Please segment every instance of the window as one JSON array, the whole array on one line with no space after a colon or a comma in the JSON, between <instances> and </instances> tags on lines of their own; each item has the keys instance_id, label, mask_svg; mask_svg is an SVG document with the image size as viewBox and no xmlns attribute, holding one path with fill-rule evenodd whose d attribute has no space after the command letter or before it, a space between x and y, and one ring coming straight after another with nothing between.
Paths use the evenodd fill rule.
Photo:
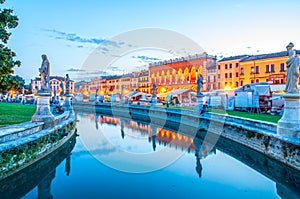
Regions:
<instances>
[{"instance_id":1,"label":"window","mask_svg":"<svg viewBox=\"0 0 300 199\"><path fill-rule=\"evenodd\" d=\"M259 79L256 79L256 83L260 82L259 81Z\"/></svg>"},{"instance_id":2,"label":"window","mask_svg":"<svg viewBox=\"0 0 300 199\"><path fill-rule=\"evenodd\" d=\"M213 76L213 79L215 83L216 81L216 76Z\"/></svg>"},{"instance_id":3,"label":"window","mask_svg":"<svg viewBox=\"0 0 300 199\"><path fill-rule=\"evenodd\" d=\"M251 66L251 69L250 74L254 74L255 70L254 66Z\"/></svg>"},{"instance_id":4,"label":"window","mask_svg":"<svg viewBox=\"0 0 300 199\"><path fill-rule=\"evenodd\" d=\"M218 79L220 79L221 78L219 73L218 75Z\"/></svg>"},{"instance_id":5,"label":"window","mask_svg":"<svg viewBox=\"0 0 300 199\"><path fill-rule=\"evenodd\" d=\"M240 83L241 86L243 86L243 80L241 80Z\"/></svg>"},{"instance_id":6,"label":"window","mask_svg":"<svg viewBox=\"0 0 300 199\"><path fill-rule=\"evenodd\" d=\"M275 68L274 64L271 64L271 72L275 72Z\"/></svg>"},{"instance_id":7,"label":"window","mask_svg":"<svg viewBox=\"0 0 300 199\"><path fill-rule=\"evenodd\" d=\"M259 74L259 66L256 66L256 68L255 73L258 74Z\"/></svg>"},{"instance_id":8,"label":"window","mask_svg":"<svg viewBox=\"0 0 300 199\"><path fill-rule=\"evenodd\" d=\"M251 83L254 83L254 80L251 80Z\"/></svg>"},{"instance_id":9,"label":"window","mask_svg":"<svg viewBox=\"0 0 300 199\"><path fill-rule=\"evenodd\" d=\"M285 71L284 67L284 63L281 63L280 66L280 72L284 72Z\"/></svg>"},{"instance_id":10,"label":"window","mask_svg":"<svg viewBox=\"0 0 300 199\"><path fill-rule=\"evenodd\" d=\"M225 86L227 86L227 82L225 82Z\"/></svg>"},{"instance_id":11,"label":"window","mask_svg":"<svg viewBox=\"0 0 300 199\"><path fill-rule=\"evenodd\" d=\"M236 73L236 77L240 76L239 75L237 71Z\"/></svg>"},{"instance_id":12,"label":"window","mask_svg":"<svg viewBox=\"0 0 300 199\"><path fill-rule=\"evenodd\" d=\"M236 83L235 81L235 87L238 87L239 86L237 81Z\"/></svg>"},{"instance_id":13,"label":"window","mask_svg":"<svg viewBox=\"0 0 300 199\"><path fill-rule=\"evenodd\" d=\"M218 64L218 70L222 69L221 68L220 64L219 66Z\"/></svg>"},{"instance_id":14,"label":"window","mask_svg":"<svg viewBox=\"0 0 300 199\"><path fill-rule=\"evenodd\" d=\"M240 67L239 66L239 63L236 63L236 68Z\"/></svg>"},{"instance_id":15,"label":"window","mask_svg":"<svg viewBox=\"0 0 300 199\"><path fill-rule=\"evenodd\" d=\"M225 74L225 78L228 78L228 74L226 72Z\"/></svg>"},{"instance_id":16,"label":"window","mask_svg":"<svg viewBox=\"0 0 300 199\"><path fill-rule=\"evenodd\" d=\"M270 72L269 67L269 65L266 65L266 73L269 73Z\"/></svg>"},{"instance_id":17,"label":"window","mask_svg":"<svg viewBox=\"0 0 300 199\"><path fill-rule=\"evenodd\" d=\"M228 67L226 63L225 65L225 69L228 69Z\"/></svg>"},{"instance_id":18,"label":"window","mask_svg":"<svg viewBox=\"0 0 300 199\"><path fill-rule=\"evenodd\" d=\"M232 73L229 73L229 78L232 78Z\"/></svg>"},{"instance_id":19,"label":"window","mask_svg":"<svg viewBox=\"0 0 300 199\"><path fill-rule=\"evenodd\" d=\"M208 76L208 82L212 82L210 80L210 76Z\"/></svg>"},{"instance_id":20,"label":"window","mask_svg":"<svg viewBox=\"0 0 300 199\"><path fill-rule=\"evenodd\" d=\"M240 73L240 75L244 75L244 68L241 68Z\"/></svg>"},{"instance_id":21,"label":"window","mask_svg":"<svg viewBox=\"0 0 300 199\"><path fill-rule=\"evenodd\" d=\"M232 64L230 62L229 66L230 70L232 68Z\"/></svg>"}]
</instances>

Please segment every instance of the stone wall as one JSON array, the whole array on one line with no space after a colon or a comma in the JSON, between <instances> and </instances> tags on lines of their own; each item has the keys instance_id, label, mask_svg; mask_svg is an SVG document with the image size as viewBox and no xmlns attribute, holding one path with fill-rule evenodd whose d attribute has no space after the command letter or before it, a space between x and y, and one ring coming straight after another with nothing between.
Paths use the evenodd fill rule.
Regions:
<instances>
[{"instance_id":1,"label":"stone wall","mask_svg":"<svg viewBox=\"0 0 300 199\"><path fill-rule=\"evenodd\" d=\"M4 128L1 128L0 147L0 179L4 178L22 169L44 157L52 152L65 143L68 139L74 135L76 126L75 119L75 114L70 114L67 110L65 113L55 118L55 126L52 128L41 129L44 125L43 122L26 123L22 124L8 126Z\"/></svg>"}]
</instances>

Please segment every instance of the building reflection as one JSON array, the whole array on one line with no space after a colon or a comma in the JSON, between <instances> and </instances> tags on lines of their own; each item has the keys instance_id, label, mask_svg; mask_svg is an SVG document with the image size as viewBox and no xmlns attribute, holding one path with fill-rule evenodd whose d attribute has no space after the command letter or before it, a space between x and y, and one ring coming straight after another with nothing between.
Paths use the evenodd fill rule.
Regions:
<instances>
[{"instance_id":1,"label":"building reflection","mask_svg":"<svg viewBox=\"0 0 300 199\"><path fill-rule=\"evenodd\" d=\"M55 177L56 171L56 167L64 160L66 160L65 169L66 174L69 175L71 168L71 161L70 163L71 154L76 142L76 136L74 135L69 141L55 151L38 161L34 163L22 170L0 181L0 193L1 199L21 198L37 186L37 199L49 199L53 198L51 191L51 183Z\"/></svg>"},{"instance_id":2,"label":"building reflection","mask_svg":"<svg viewBox=\"0 0 300 199\"><path fill-rule=\"evenodd\" d=\"M178 133L169 129L162 128L153 124L149 124L133 120L114 118L110 116L97 116L96 120L101 123L105 123L116 126L121 125L121 135L123 139L126 135L126 129L136 130L142 135L148 136L148 141L152 143L152 147L154 151L157 150L157 144L173 148L195 154L196 162L195 170L200 178L203 174L203 167L201 163L202 159L212 154L215 154L217 149L247 165L253 169L273 180L276 184L278 195L284 198L300 198L300 194L298 190L300 189L300 174L293 169L266 156L265 155L250 149L244 146L225 138L219 137L219 135L211 135L209 139L192 138L184 134ZM92 120L93 116L88 115ZM218 136L216 140L214 136Z\"/></svg>"},{"instance_id":3,"label":"building reflection","mask_svg":"<svg viewBox=\"0 0 300 199\"><path fill-rule=\"evenodd\" d=\"M191 152L195 153L196 161L196 171L199 177L203 176L202 175L202 166L200 160L206 157L211 154L215 154L216 150L213 146L208 143L204 143L201 139L196 138L192 138L186 135L179 133L173 131L168 129L162 128L157 125L153 124L149 124L138 121L122 118L116 118L109 116L100 115L96 115L96 117L92 114L86 115L92 120L96 120L96 130L98 127L98 123L104 123L115 126L119 125L122 139L124 139L126 133L126 129L135 130L133 131L138 132L142 135L148 136L148 141L152 144L152 148L155 152L157 148L157 144L184 151L191 153Z\"/></svg>"}]
</instances>

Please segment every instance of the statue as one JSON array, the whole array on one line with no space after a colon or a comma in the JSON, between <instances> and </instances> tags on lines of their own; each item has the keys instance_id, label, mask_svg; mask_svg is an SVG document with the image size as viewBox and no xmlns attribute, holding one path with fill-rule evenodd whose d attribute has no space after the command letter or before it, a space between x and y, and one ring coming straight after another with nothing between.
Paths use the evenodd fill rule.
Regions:
<instances>
[{"instance_id":1,"label":"statue","mask_svg":"<svg viewBox=\"0 0 300 199\"><path fill-rule=\"evenodd\" d=\"M202 95L201 90L201 89L203 85L203 77L201 73L200 76L197 80L197 96L200 95Z\"/></svg>"},{"instance_id":2,"label":"statue","mask_svg":"<svg viewBox=\"0 0 300 199\"><path fill-rule=\"evenodd\" d=\"M296 51L293 49L294 45L293 43L289 43L287 47L285 48L287 49L289 58L288 59L286 62L287 67L286 76L286 85L285 92L288 93L297 93L299 92L298 87L298 78L299 76L298 71L299 63L299 59L296 54Z\"/></svg>"},{"instance_id":3,"label":"statue","mask_svg":"<svg viewBox=\"0 0 300 199\"><path fill-rule=\"evenodd\" d=\"M152 93L153 91L152 96L155 97L156 97L156 82L154 82L153 85L153 90Z\"/></svg>"},{"instance_id":4,"label":"statue","mask_svg":"<svg viewBox=\"0 0 300 199\"><path fill-rule=\"evenodd\" d=\"M70 94L70 79L68 74L66 74L65 82L66 88L66 94Z\"/></svg>"},{"instance_id":5,"label":"statue","mask_svg":"<svg viewBox=\"0 0 300 199\"><path fill-rule=\"evenodd\" d=\"M64 85L63 81L61 81L60 86L61 90L60 95L63 95L64 93Z\"/></svg>"},{"instance_id":6,"label":"statue","mask_svg":"<svg viewBox=\"0 0 300 199\"><path fill-rule=\"evenodd\" d=\"M41 80L41 89L42 91L46 91L50 89L49 87L50 75L50 64L48 60L46 55L44 53L42 56L42 63L40 68L39 69Z\"/></svg>"}]
</instances>

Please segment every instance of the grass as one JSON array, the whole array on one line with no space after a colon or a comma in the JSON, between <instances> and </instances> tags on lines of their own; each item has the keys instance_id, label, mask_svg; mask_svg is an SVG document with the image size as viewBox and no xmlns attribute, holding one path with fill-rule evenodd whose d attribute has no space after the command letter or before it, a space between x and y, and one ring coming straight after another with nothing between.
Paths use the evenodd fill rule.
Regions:
<instances>
[{"instance_id":1,"label":"grass","mask_svg":"<svg viewBox=\"0 0 300 199\"><path fill-rule=\"evenodd\" d=\"M16 124L24 122L30 121L32 117L36 110L36 106L32 105L15 104L11 103L5 103L1 102L0 105L0 127L1 127L12 124Z\"/></svg>"},{"instance_id":2,"label":"grass","mask_svg":"<svg viewBox=\"0 0 300 199\"><path fill-rule=\"evenodd\" d=\"M251 119L263 121L275 123L279 123L278 122L281 118L281 116L276 115L276 116L268 114L249 113L244 111L226 111L223 109L213 109L209 108L208 111L208 112L219 113L217 114L222 114L239 117ZM179 108L189 110L194 110L195 108L196 107L188 106L169 106L169 108ZM162 107L166 107L165 105Z\"/></svg>"},{"instance_id":3,"label":"grass","mask_svg":"<svg viewBox=\"0 0 300 199\"><path fill-rule=\"evenodd\" d=\"M209 109L209 112L211 112L223 114L227 114L227 115L239 117L253 119L257 120L270 122L274 123L278 123L278 122L281 118L282 117L277 115L275 116L267 114L250 113L242 111L226 111L219 109L212 109L214 110Z\"/></svg>"}]
</instances>

